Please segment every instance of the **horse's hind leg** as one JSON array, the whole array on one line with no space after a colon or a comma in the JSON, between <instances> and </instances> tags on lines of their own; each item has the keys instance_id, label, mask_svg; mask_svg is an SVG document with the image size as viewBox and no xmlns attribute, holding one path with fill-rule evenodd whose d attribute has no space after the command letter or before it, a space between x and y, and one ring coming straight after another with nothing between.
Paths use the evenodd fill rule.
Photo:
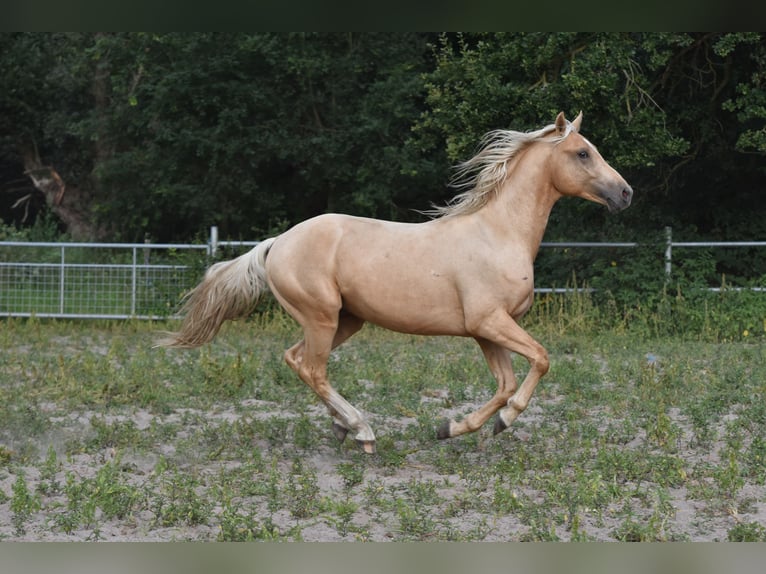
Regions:
<instances>
[{"instance_id":1,"label":"horse's hind leg","mask_svg":"<svg viewBox=\"0 0 766 574\"><path fill-rule=\"evenodd\" d=\"M339 317L338 327L333 340L332 350L344 342L354 334L359 331L364 324L364 320L341 310ZM344 441L349 430L348 426L344 426L343 422L334 417L332 429L337 439L342 442Z\"/></svg>"},{"instance_id":2,"label":"horse's hind leg","mask_svg":"<svg viewBox=\"0 0 766 574\"><path fill-rule=\"evenodd\" d=\"M330 351L360 329L363 324L362 320L352 315L341 313L335 323L321 320L303 323L305 338L285 352L285 361L298 375L320 398L326 405L331 415L334 419L333 430L338 440L343 440L350 429L355 431L355 438L366 452L375 453L375 437L372 430L359 411L344 399L329 383L327 375L327 363Z\"/></svg>"}]
</instances>

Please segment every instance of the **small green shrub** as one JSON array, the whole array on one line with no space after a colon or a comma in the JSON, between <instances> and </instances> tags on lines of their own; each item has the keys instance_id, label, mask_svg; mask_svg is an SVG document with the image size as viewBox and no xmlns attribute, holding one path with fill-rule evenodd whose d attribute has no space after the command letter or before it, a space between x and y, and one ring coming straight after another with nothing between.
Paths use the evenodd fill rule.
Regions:
<instances>
[{"instance_id":1,"label":"small green shrub","mask_svg":"<svg viewBox=\"0 0 766 574\"><path fill-rule=\"evenodd\" d=\"M727 535L727 540L730 542L766 542L766 528L758 522L748 522L746 523L740 523L728 530Z\"/></svg>"},{"instance_id":2,"label":"small green shrub","mask_svg":"<svg viewBox=\"0 0 766 574\"><path fill-rule=\"evenodd\" d=\"M30 491L23 471L19 471L12 486L12 494L10 504L10 508L12 512L12 524L17 535L23 535L26 531L25 525L33 513L40 509L40 499Z\"/></svg>"}]
</instances>

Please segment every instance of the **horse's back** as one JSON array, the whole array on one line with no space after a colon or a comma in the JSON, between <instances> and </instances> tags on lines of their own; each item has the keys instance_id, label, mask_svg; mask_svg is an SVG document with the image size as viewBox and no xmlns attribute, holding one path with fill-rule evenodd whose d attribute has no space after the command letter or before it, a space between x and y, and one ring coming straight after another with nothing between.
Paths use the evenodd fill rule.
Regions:
<instances>
[{"instance_id":1,"label":"horse's back","mask_svg":"<svg viewBox=\"0 0 766 574\"><path fill-rule=\"evenodd\" d=\"M329 213L314 217L299 223L276 238L271 250L272 261L279 261L279 266L296 269L305 267L312 268L323 266L323 271L328 271L333 259L343 250L345 256L354 257L353 252L363 253L373 246L391 242L396 229L401 230L405 224L335 213ZM273 265L270 270L275 270Z\"/></svg>"},{"instance_id":2,"label":"horse's back","mask_svg":"<svg viewBox=\"0 0 766 574\"><path fill-rule=\"evenodd\" d=\"M280 301L286 300L294 305L326 304L328 308L343 309L363 319L391 329L410 332L461 334L463 327L462 307L454 279L453 254L438 241L429 224L411 224L385 221L339 214L325 214L300 223L277 238L267 260L267 268L270 285Z\"/></svg>"}]
</instances>

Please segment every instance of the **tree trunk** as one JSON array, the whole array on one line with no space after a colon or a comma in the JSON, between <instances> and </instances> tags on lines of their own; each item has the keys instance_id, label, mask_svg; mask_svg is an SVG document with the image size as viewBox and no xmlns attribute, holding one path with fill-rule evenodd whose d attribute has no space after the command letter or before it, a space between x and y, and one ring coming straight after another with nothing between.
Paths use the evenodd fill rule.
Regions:
<instances>
[{"instance_id":1,"label":"tree trunk","mask_svg":"<svg viewBox=\"0 0 766 574\"><path fill-rule=\"evenodd\" d=\"M36 188L43 193L47 205L60 219L66 227L67 233L75 240L101 240L107 235L106 230L95 225L90 211L91 199L99 190L99 182L97 176L83 182L84 185L73 185L67 186L57 171L51 166L43 165L35 144L23 149L24 169ZM96 120L96 129L93 152L95 165L107 160L113 153L108 134L109 83L110 69L108 49L95 64L91 89ZM96 43L106 38L106 33L96 33L93 38Z\"/></svg>"},{"instance_id":2,"label":"tree trunk","mask_svg":"<svg viewBox=\"0 0 766 574\"><path fill-rule=\"evenodd\" d=\"M68 187L55 169L51 166L44 166L35 147L23 150L23 157L25 172L30 178L35 188L43 193L47 205L56 214L66 227L67 233L75 240L95 240L100 239L104 236L104 232L93 224L87 208L90 202L80 187Z\"/></svg>"}]
</instances>

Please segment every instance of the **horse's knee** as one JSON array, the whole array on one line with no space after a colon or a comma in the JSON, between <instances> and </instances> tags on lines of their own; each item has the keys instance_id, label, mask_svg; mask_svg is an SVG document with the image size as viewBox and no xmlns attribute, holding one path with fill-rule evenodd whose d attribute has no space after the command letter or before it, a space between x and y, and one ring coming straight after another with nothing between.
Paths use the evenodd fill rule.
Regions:
<instances>
[{"instance_id":1,"label":"horse's knee","mask_svg":"<svg viewBox=\"0 0 766 574\"><path fill-rule=\"evenodd\" d=\"M497 395L503 402L515 393L518 387L518 384L515 376L511 372L511 376L507 377L497 377L498 385L498 390Z\"/></svg>"},{"instance_id":2,"label":"horse's knee","mask_svg":"<svg viewBox=\"0 0 766 574\"><path fill-rule=\"evenodd\" d=\"M550 361L546 349L541 346L536 351L529 359L531 367L538 372L540 377L546 374L550 368Z\"/></svg>"}]
</instances>

